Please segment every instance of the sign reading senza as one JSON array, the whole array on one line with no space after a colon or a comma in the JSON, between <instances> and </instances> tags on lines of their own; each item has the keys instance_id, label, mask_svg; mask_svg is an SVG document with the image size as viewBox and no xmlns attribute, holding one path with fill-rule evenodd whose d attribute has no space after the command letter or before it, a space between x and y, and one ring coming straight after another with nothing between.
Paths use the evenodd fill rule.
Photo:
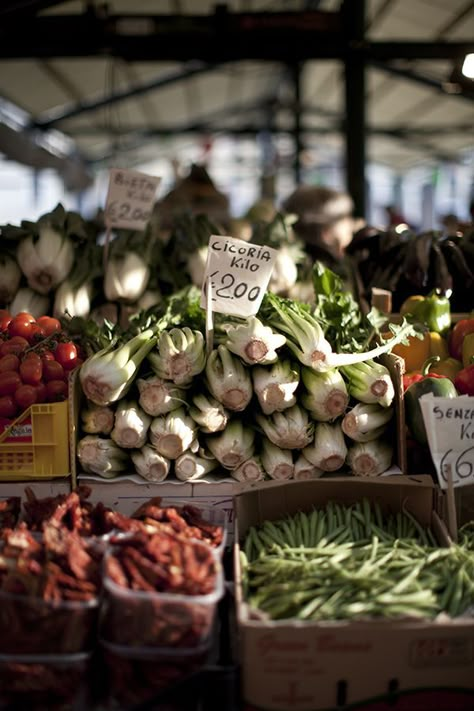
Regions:
<instances>
[{"instance_id":1,"label":"sign reading senza","mask_svg":"<svg viewBox=\"0 0 474 711\"><path fill-rule=\"evenodd\" d=\"M454 486L463 486L474 483L474 397L460 396L453 398L446 398L425 396L419 398L427 433L430 450L437 472L439 483L442 488L448 488L448 474L450 469Z\"/></svg>"},{"instance_id":2,"label":"sign reading senza","mask_svg":"<svg viewBox=\"0 0 474 711\"><path fill-rule=\"evenodd\" d=\"M212 311L231 315L246 317L257 313L266 290L272 272L277 251L269 247L251 244L244 241L224 236L211 236L209 241L208 254L201 298L201 307L205 309L207 304L206 293L206 286L209 280L211 284Z\"/></svg>"},{"instance_id":3,"label":"sign reading senza","mask_svg":"<svg viewBox=\"0 0 474 711\"><path fill-rule=\"evenodd\" d=\"M127 229L144 230L151 216L156 191L161 178L147 175L138 171L115 169L110 169L109 185L105 210L105 219L107 227L119 227Z\"/></svg>"}]
</instances>

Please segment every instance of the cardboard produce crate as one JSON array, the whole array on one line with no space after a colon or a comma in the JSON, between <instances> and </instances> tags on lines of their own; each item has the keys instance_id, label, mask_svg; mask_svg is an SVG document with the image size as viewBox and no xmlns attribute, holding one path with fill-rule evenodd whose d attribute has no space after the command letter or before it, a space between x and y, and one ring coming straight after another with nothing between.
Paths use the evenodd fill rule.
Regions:
<instances>
[{"instance_id":1,"label":"cardboard produce crate","mask_svg":"<svg viewBox=\"0 0 474 711\"><path fill-rule=\"evenodd\" d=\"M431 523L441 543L448 544L446 530L437 513L443 514L444 499L428 477L411 477L403 476L373 480L359 479L332 479L264 487L259 490L240 494L235 500L235 560L237 619L239 629L243 692L244 700L255 707L277 711L314 711L344 706L396 691L428 687L445 687L474 689L474 619L462 618L442 622L405 620L341 621L328 622L262 621L243 599L238 541L242 539L249 527L267 520L276 520L286 515L325 506L328 501L351 504L365 497L378 502L385 512L398 512L404 506L425 526Z\"/></svg>"}]
</instances>

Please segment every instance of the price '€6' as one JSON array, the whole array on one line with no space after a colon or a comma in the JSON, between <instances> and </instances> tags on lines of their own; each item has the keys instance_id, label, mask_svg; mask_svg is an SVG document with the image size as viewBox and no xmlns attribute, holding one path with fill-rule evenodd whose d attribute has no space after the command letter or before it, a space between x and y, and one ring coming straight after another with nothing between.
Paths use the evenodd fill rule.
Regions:
<instances>
[{"instance_id":1,"label":"price '\u20ac6'","mask_svg":"<svg viewBox=\"0 0 474 711\"><path fill-rule=\"evenodd\" d=\"M237 316L246 317L257 313L266 290L273 268L277 251L267 246L255 245L229 237L212 235L209 241L208 254L201 298L201 306L206 309L207 303L207 284L211 283L211 293L212 311Z\"/></svg>"}]
</instances>

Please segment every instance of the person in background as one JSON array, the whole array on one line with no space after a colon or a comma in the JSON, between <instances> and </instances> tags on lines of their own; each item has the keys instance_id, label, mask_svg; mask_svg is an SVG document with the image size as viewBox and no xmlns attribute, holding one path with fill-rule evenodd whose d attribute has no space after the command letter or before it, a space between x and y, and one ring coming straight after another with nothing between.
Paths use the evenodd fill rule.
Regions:
<instances>
[{"instance_id":1,"label":"person in background","mask_svg":"<svg viewBox=\"0 0 474 711\"><path fill-rule=\"evenodd\" d=\"M293 226L295 233L304 241L307 252L313 261L319 260L343 277L347 277L347 266L345 262L345 251L352 240L354 227L352 198L346 193L329 188L316 186L300 186L291 194L283 204L283 208L287 213L296 215L297 220Z\"/></svg>"},{"instance_id":2,"label":"person in background","mask_svg":"<svg viewBox=\"0 0 474 711\"><path fill-rule=\"evenodd\" d=\"M407 224L406 220L399 210L393 205L386 205L385 209L387 216L387 227L395 227L401 224Z\"/></svg>"}]
</instances>

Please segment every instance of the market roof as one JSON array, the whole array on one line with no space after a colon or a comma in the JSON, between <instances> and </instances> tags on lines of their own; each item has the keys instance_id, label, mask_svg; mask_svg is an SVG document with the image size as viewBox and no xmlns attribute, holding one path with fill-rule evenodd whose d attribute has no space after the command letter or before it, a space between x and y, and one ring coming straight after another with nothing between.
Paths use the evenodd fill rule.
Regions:
<instances>
[{"instance_id":1,"label":"market roof","mask_svg":"<svg viewBox=\"0 0 474 711\"><path fill-rule=\"evenodd\" d=\"M347 50L338 0L230 0L217 8L211 0L110 0L106 5L90 2L47 0L3 0L0 7L0 96L26 112L19 120L24 143L27 134L49 150L73 153L75 146L86 161L98 166L119 153L131 166L155 154L172 153L176 140L202 140L202 136L219 133L254 136L266 131L291 133L295 127L295 109L300 108L299 121L303 148L307 148L311 161L325 160L341 151L345 118L344 67L341 58ZM453 70L467 51L474 51L474 2L463 0L367 0L364 44L350 46L355 56L363 56L367 69L367 102L368 158L401 171L428 159L457 161L462 151L473 147L473 86L454 82ZM0 152L12 152L11 106L0 102ZM75 145L64 142L56 130L74 139ZM299 71L299 96L294 90L295 71ZM26 151L22 144L16 150L17 157Z\"/></svg>"}]
</instances>

